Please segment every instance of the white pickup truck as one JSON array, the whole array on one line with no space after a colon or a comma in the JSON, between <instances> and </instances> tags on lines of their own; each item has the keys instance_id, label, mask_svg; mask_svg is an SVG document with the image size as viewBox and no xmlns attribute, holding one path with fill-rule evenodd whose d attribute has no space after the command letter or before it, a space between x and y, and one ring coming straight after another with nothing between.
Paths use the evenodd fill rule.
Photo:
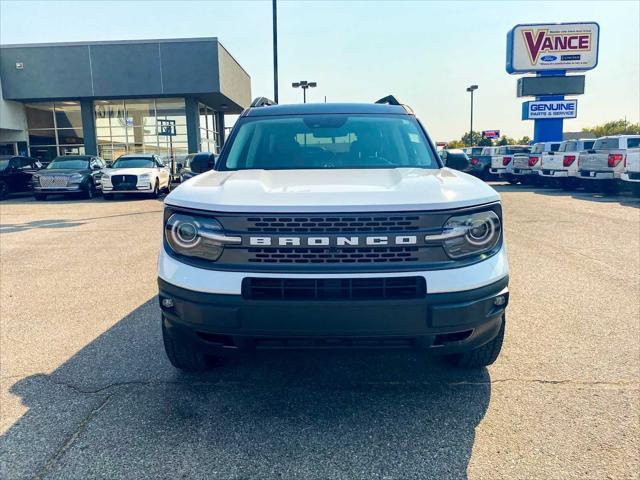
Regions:
<instances>
[{"instance_id":1,"label":"white pickup truck","mask_svg":"<svg viewBox=\"0 0 640 480\"><path fill-rule=\"evenodd\" d=\"M621 176L621 180L625 183L631 186L632 190L635 195L640 196L640 148L628 148L626 156L624 170Z\"/></svg>"},{"instance_id":2,"label":"white pickup truck","mask_svg":"<svg viewBox=\"0 0 640 480\"><path fill-rule=\"evenodd\" d=\"M519 154L528 154L530 147L525 145L507 145L505 146L500 146L497 151L493 155L491 159L491 174L498 175L506 179L510 183L514 184L519 181L513 176L514 161L514 155Z\"/></svg>"},{"instance_id":3,"label":"white pickup truck","mask_svg":"<svg viewBox=\"0 0 640 480\"><path fill-rule=\"evenodd\" d=\"M508 262L502 230L502 211L499 193L481 180L444 166L421 123L410 109L390 96L371 104L327 104L277 105L260 97L239 117L213 169L180 185L165 200L163 240L158 263L159 302L162 312L162 332L167 356L175 367L191 371L205 370L212 358L256 349L413 348L446 355L456 366L480 369L496 360L503 340L508 293Z\"/></svg>"},{"instance_id":4,"label":"white pickup truck","mask_svg":"<svg viewBox=\"0 0 640 480\"><path fill-rule=\"evenodd\" d=\"M578 158L581 153L592 148L596 139L573 139L564 141L561 143L557 153L553 155L545 155L542 157L540 175L547 181L554 182L558 182L561 187L566 190L574 190L579 186L578 171Z\"/></svg>"},{"instance_id":5,"label":"white pickup truck","mask_svg":"<svg viewBox=\"0 0 640 480\"><path fill-rule=\"evenodd\" d=\"M531 152L527 155L519 155L515 156L513 174L524 184L532 184L538 182L538 178L543 157L548 156L554 156L560 146L561 142L538 142L532 146Z\"/></svg>"},{"instance_id":6,"label":"white pickup truck","mask_svg":"<svg viewBox=\"0 0 640 480\"><path fill-rule=\"evenodd\" d=\"M640 135L620 135L597 138L592 150L587 151L578 157L580 177L586 189L590 191L602 190L606 194L614 194L618 192L620 179L623 172L627 150L633 148L638 148L640 144Z\"/></svg>"}]
</instances>

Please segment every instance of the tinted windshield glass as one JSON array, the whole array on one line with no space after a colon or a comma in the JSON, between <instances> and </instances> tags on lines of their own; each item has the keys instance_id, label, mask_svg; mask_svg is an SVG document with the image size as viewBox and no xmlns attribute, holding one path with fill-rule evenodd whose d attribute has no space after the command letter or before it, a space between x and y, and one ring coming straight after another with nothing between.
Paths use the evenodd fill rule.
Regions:
<instances>
[{"instance_id":1,"label":"tinted windshield glass","mask_svg":"<svg viewBox=\"0 0 640 480\"><path fill-rule=\"evenodd\" d=\"M481 155L484 149L485 148L479 147L473 147L471 150L471 155Z\"/></svg>"},{"instance_id":2,"label":"tinted windshield glass","mask_svg":"<svg viewBox=\"0 0 640 480\"><path fill-rule=\"evenodd\" d=\"M9 163L9 159L0 159L0 170L5 170L3 169L7 168L7 167Z\"/></svg>"},{"instance_id":3,"label":"tinted windshield glass","mask_svg":"<svg viewBox=\"0 0 640 480\"><path fill-rule=\"evenodd\" d=\"M325 169L348 168L391 168L404 167L439 168L439 164L427 143L427 140L414 117L394 115L359 115L336 114L332 115L316 115L251 118L244 119L234 135L231 146L220 159L219 170L261 169Z\"/></svg>"},{"instance_id":4,"label":"tinted windshield glass","mask_svg":"<svg viewBox=\"0 0 640 480\"><path fill-rule=\"evenodd\" d=\"M152 168L156 165L153 160L148 158L134 157L128 157L126 158L120 158L113 163L112 168Z\"/></svg>"},{"instance_id":5,"label":"tinted windshield glass","mask_svg":"<svg viewBox=\"0 0 640 480\"><path fill-rule=\"evenodd\" d=\"M56 157L52 162L48 164L47 169L88 169L89 157Z\"/></svg>"}]
</instances>

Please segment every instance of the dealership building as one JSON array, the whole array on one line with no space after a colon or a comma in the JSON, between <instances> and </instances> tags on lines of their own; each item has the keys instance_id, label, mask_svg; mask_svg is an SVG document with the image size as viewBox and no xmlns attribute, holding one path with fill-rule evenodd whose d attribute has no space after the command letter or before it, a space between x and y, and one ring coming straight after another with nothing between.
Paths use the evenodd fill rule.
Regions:
<instances>
[{"instance_id":1,"label":"dealership building","mask_svg":"<svg viewBox=\"0 0 640 480\"><path fill-rule=\"evenodd\" d=\"M251 88L249 75L216 38L178 39L10 45L0 45L0 154L22 154L48 161L58 155L75 154L96 154L107 160L112 160L125 153L157 153L168 159L200 151L218 152L224 141L225 114L238 114L250 104Z\"/></svg>"}]
</instances>

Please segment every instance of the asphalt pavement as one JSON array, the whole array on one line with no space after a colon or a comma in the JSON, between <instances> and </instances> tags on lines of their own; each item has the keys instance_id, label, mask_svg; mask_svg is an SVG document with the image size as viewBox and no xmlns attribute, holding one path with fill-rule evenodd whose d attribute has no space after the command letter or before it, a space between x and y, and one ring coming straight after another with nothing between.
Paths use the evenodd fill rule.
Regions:
<instances>
[{"instance_id":1,"label":"asphalt pavement","mask_svg":"<svg viewBox=\"0 0 640 480\"><path fill-rule=\"evenodd\" d=\"M28 195L0 202L0 478L93 479L183 478L206 479L639 479L640 456L640 199L625 195L614 197L496 184L503 197L506 235L511 265L511 296L504 349L496 364L482 371L462 371L414 352L270 352L234 359L206 374L190 375L174 370L164 356L160 332L160 314L156 297L156 255L161 241L162 201L149 199L33 201Z\"/></svg>"}]
</instances>

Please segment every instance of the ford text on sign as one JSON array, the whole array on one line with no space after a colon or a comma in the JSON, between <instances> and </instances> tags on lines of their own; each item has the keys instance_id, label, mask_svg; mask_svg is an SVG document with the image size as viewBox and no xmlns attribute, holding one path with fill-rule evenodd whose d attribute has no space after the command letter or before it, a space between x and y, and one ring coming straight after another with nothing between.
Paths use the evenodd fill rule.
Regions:
<instances>
[{"instance_id":1,"label":"ford text on sign","mask_svg":"<svg viewBox=\"0 0 640 480\"><path fill-rule=\"evenodd\" d=\"M581 23L517 25L507 34L507 63L506 68L509 73L520 73L550 70L590 70L596 66L598 58L599 26L596 22Z\"/></svg>"},{"instance_id":2,"label":"ford text on sign","mask_svg":"<svg viewBox=\"0 0 640 480\"><path fill-rule=\"evenodd\" d=\"M525 102L525 107L523 110L523 119L536 119L565 118L576 118L577 114L577 100L571 100L545 101L533 101Z\"/></svg>"}]
</instances>

